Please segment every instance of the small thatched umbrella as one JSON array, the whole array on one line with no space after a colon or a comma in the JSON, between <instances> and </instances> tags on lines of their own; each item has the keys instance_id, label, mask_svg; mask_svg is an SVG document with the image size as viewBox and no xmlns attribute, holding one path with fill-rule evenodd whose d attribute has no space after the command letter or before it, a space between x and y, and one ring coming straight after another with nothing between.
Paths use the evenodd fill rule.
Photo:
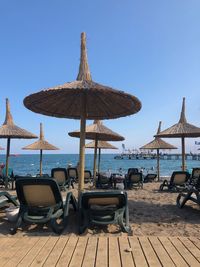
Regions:
<instances>
[{"instance_id":1,"label":"small thatched umbrella","mask_svg":"<svg viewBox=\"0 0 200 267\"><path fill-rule=\"evenodd\" d=\"M157 137L170 138L181 138L182 142L182 169L184 172L185 168L185 138L188 137L200 137L200 128L188 123L187 122L185 115L185 96L183 99L182 109L179 122L178 123L163 131L156 135Z\"/></svg>"},{"instance_id":2,"label":"small thatched umbrella","mask_svg":"<svg viewBox=\"0 0 200 267\"><path fill-rule=\"evenodd\" d=\"M101 149L118 149L118 148L105 141L98 141L97 147L99 151L98 156L98 174L100 171L100 163L101 153ZM95 141L93 141L85 145L85 148L91 148L95 149Z\"/></svg>"},{"instance_id":3,"label":"small thatched umbrella","mask_svg":"<svg viewBox=\"0 0 200 267\"><path fill-rule=\"evenodd\" d=\"M47 89L28 96L24 99L24 105L29 109L37 113L38 113L50 116L65 118L80 119L80 149L79 153L80 159L79 192L83 190L84 184L85 147L85 133L86 119L108 119L117 118L137 113L141 108L141 102L136 97L131 95L94 82L92 80L87 60L86 45L86 37L85 33L81 33L81 56L80 60L79 73L76 81L66 83L62 85Z\"/></svg>"},{"instance_id":4,"label":"small thatched umbrella","mask_svg":"<svg viewBox=\"0 0 200 267\"><path fill-rule=\"evenodd\" d=\"M160 178L160 166L159 159L160 161L159 154L159 150L162 149L177 149L176 147L164 141L160 138L159 137L155 137L155 139L151 142L141 147L140 149L157 150L157 169L158 181ZM157 134L159 134L161 130L161 120L159 123L158 131L157 129Z\"/></svg>"},{"instance_id":5,"label":"small thatched umbrella","mask_svg":"<svg viewBox=\"0 0 200 267\"><path fill-rule=\"evenodd\" d=\"M45 150L58 150L60 149L56 147L47 142L44 138L42 123L40 123L40 136L39 140L21 149L30 150L40 150L40 176L42 176L42 151Z\"/></svg>"},{"instance_id":6,"label":"small thatched umbrella","mask_svg":"<svg viewBox=\"0 0 200 267\"><path fill-rule=\"evenodd\" d=\"M10 143L11 139L28 139L37 138L37 136L21 128L20 128L14 124L12 116L10 111L10 107L8 99L6 99L6 115L5 120L3 124L0 128L0 138L7 138L7 144L6 163L6 178L8 175L9 155L10 153ZM7 181L6 183L6 188L7 186Z\"/></svg>"},{"instance_id":7,"label":"small thatched umbrella","mask_svg":"<svg viewBox=\"0 0 200 267\"><path fill-rule=\"evenodd\" d=\"M100 120L95 120L93 124L87 126L85 130L85 138L87 139L91 139L95 141L94 160L93 174L94 180L94 184L96 181L95 182L96 175L96 161L97 155L98 141L123 141L124 139L125 138L116 133L111 130L105 126L103 124ZM76 137L80 138L80 132L79 130L75 130L77 131L67 133L72 137Z\"/></svg>"}]
</instances>

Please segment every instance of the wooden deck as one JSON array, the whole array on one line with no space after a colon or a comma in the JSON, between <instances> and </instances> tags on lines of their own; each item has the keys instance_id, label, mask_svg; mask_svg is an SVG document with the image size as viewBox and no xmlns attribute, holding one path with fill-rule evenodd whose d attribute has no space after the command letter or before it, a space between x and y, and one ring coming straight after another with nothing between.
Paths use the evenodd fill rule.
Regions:
<instances>
[{"instance_id":1,"label":"wooden deck","mask_svg":"<svg viewBox=\"0 0 200 267\"><path fill-rule=\"evenodd\" d=\"M31 266L55 266L86 267L118 267L122 266L127 267L138 266L136 267L153 266L164 266L169 267L174 266L178 266L182 267L187 266L200 266L200 238L192 237L133 237L90 237L64 236L57 237L53 236L49 237L43 237L0 237L0 266L22 266L26 267Z\"/></svg>"}]
</instances>

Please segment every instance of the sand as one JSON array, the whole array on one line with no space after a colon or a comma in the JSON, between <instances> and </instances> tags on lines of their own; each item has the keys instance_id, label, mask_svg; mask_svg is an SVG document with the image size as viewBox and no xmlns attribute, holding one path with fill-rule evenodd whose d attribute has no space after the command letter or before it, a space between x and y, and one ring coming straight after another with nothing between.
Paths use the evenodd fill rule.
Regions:
<instances>
[{"instance_id":1,"label":"sand","mask_svg":"<svg viewBox=\"0 0 200 267\"><path fill-rule=\"evenodd\" d=\"M194 203L190 202L182 209L179 209L176 205L176 198L178 193L160 192L158 190L160 183L156 182L152 183L145 183L143 189L138 189L128 190L129 209L130 217L130 223L132 230L132 234L135 236L187 236L185 237L191 236L200 237L200 206ZM89 236L94 235L101 236L115 235L119 236L128 234L121 232L119 227L114 225L108 225L110 226L88 228L83 235ZM36 226L23 226L23 231L19 230L15 236L36 235L55 235L52 231L50 227ZM78 235L77 215L72 211L70 214L67 228L64 231L62 235ZM7 221L4 209L0 209L0 236L9 235L9 230L14 224ZM73 193L77 198L77 190L73 188ZM63 196L65 196L66 192L62 192ZM12 195L16 192L12 191Z\"/></svg>"}]
</instances>

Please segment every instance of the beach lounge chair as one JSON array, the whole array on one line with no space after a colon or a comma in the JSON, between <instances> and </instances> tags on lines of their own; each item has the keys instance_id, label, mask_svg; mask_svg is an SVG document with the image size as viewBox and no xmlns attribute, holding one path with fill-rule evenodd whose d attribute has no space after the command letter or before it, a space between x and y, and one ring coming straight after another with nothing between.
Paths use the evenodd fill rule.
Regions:
<instances>
[{"instance_id":1,"label":"beach lounge chair","mask_svg":"<svg viewBox=\"0 0 200 267\"><path fill-rule=\"evenodd\" d=\"M144 177L144 183L150 182L154 182L157 177L157 174L150 173L148 174Z\"/></svg>"},{"instance_id":2,"label":"beach lounge chair","mask_svg":"<svg viewBox=\"0 0 200 267\"><path fill-rule=\"evenodd\" d=\"M5 191L1 191L0 194L0 208L2 208L8 206L9 204L13 204L14 206L18 206L18 204L16 200L16 197L11 195L7 192Z\"/></svg>"},{"instance_id":3,"label":"beach lounge chair","mask_svg":"<svg viewBox=\"0 0 200 267\"><path fill-rule=\"evenodd\" d=\"M97 188L106 189L110 189L112 186L112 181L110 175L109 175L106 173L105 173L101 172L103 173L98 173L98 177L96 182L96 186Z\"/></svg>"},{"instance_id":4,"label":"beach lounge chair","mask_svg":"<svg viewBox=\"0 0 200 267\"><path fill-rule=\"evenodd\" d=\"M92 175L90 170L85 170L84 173L84 183L91 183L92 181Z\"/></svg>"},{"instance_id":5,"label":"beach lounge chair","mask_svg":"<svg viewBox=\"0 0 200 267\"><path fill-rule=\"evenodd\" d=\"M74 167L70 167L68 168L67 169L67 175L69 179L70 177L70 179L74 184L74 182L78 182L78 169Z\"/></svg>"},{"instance_id":6,"label":"beach lounge chair","mask_svg":"<svg viewBox=\"0 0 200 267\"><path fill-rule=\"evenodd\" d=\"M66 190L67 187L68 189L71 185L73 189L74 188L73 181L69 176L68 178L67 172L65 168L53 168L51 171L51 177L55 179L57 182L61 190L67 191Z\"/></svg>"},{"instance_id":7,"label":"beach lounge chair","mask_svg":"<svg viewBox=\"0 0 200 267\"><path fill-rule=\"evenodd\" d=\"M164 180L162 184L160 186L159 190L162 191L163 191L165 187L168 191L178 191L186 189L187 185L188 185L188 181L190 177L190 174L188 172L184 171L174 171L171 176L170 181Z\"/></svg>"},{"instance_id":8,"label":"beach lounge chair","mask_svg":"<svg viewBox=\"0 0 200 267\"><path fill-rule=\"evenodd\" d=\"M84 232L86 228L87 228L91 225L102 225L115 224L120 225L121 229L126 232L130 233L131 229L129 225L129 211L128 206L127 193L122 191L106 191L102 192L84 192L80 194L79 205L79 232L80 234Z\"/></svg>"},{"instance_id":9,"label":"beach lounge chair","mask_svg":"<svg viewBox=\"0 0 200 267\"><path fill-rule=\"evenodd\" d=\"M142 188L143 188L143 176L141 172L136 173L134 172L129 172L128 176L126 178L125 176L124 185L125 189L131 189L135 187Z\"/></svg>"},{"instance_id":10,"label":"beach lounge chair","mask_svg":"<svg viewBox=\"0 0 200 267\"><path fill-rule=\"evenodd\" d=\"M195 186L195 185L197 182L200 176L200 168L194 168L193 167L192 172L190 179L190 183L189 181L190 184Z\"/></svg>"},{"instance_id":11,"label":"beach lounge chair","mask_svg":"<svg viewBox=\"0 0 200 267\"><path fill-rule=\"evenodd\" d=\"M14 235L23 222L30 224L45 224L49 223L55 233L60 234L64 229L66 225L69 212L69 207L71 203L76 212L77 206L76 200L71 192L67 193L65 202L63 202L62 196L59 187L55 179L49 178L35 178L25 177L27 178L18 179L16 182L16 187L17 195L20 205L19 213L17 221L15 227L11 229L11 233Z\"/></svg>"},{"instance_id":12,"label":"beach lounge chair","mask_svg":"<svg viewBox=\"0 0 200 267\"><path fill-rule=\"evenodd\" d=\"M179 208L183 208L187 201L189 200L196 203L200 205L200 176L197 177L199 178L195 180L195 183L189 185L186 192L181 192L177 197L176 201L177 205Z\"/></svg>"}]
</instances>

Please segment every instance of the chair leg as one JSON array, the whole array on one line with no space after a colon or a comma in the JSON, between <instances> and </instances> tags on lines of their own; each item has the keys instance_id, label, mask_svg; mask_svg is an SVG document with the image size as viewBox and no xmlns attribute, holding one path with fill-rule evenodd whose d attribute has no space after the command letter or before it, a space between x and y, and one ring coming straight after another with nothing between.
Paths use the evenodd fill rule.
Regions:
<instances>
[{"instance_id":1,"label":"chair leg","mask_svg":"<svg viewBox=\"0 0 200 267\"><path fill-rule=\"evenodd\" d=\"M12 235L16 234L17 230L20 226L22 223L22 217L23 216L19 215L15 226L14 228L10 228L10 234Z\"/></svg>"}]
</instances>

